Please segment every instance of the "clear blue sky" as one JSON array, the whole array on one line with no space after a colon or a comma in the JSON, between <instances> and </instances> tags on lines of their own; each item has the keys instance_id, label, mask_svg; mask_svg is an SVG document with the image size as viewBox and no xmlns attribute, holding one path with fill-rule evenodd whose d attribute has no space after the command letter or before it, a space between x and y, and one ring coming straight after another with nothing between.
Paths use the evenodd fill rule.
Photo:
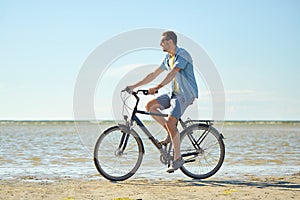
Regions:
<instances>
[{"instance_id":1,"label":"clear blue sky","mask_svg":"<svg viewBox=\"0 0 300 200\"><path fill-rule=\"evenodd\" d=\"M73 119L73 95L76 78L83 63L90 53L103 42L114 36L126 31L142 28L154 28L171 29L187 36L199 44L204 48L215 64L222 78L226 95L226 120L300 120L300 55L300 1L294 0L212 1L193 0L185 1L178 0L170 1L155 0L149 1L113 1L35 1L31 0L23 1L0 1L0 119L32 120L53 119Z\"/></svg>"}]
</instances>

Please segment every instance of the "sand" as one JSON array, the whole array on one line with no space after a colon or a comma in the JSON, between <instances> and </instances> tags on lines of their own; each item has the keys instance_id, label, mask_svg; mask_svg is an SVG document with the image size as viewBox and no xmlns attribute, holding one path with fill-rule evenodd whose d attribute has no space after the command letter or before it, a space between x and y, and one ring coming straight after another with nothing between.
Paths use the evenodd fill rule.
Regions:
<instances>
[{"instance_id":1,"label":"sand","mask_svg":"<svg viewBox=\"0 0 300 200\"><path fill-rule=\"evenodd\" d=\"M300 199L300 174L298 173L291 176L277 177L258 177L250 176L241 178L243 179L231 178L221 179L193 180L188 179L167 181L161 180L131 179L121 182L111 182L101 178L95 180L73 179L49 180L39 180L33 177L27 177L17 180L0 180L0 199L6 200L13 199L28 199L32 200L43 199L59 200L88 199L126 200L139 199L145 200L174 199L203 199L207 200L212 199L282 199Z\"/></svg>"}]
</instances>

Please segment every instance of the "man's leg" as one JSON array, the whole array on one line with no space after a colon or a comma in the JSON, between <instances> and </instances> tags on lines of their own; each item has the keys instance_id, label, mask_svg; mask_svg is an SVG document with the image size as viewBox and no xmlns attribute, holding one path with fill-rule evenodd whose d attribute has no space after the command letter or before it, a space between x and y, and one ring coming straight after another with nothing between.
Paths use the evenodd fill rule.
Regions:
<instances>
[{"instance_id":1,"label":"man's leg","mask_svg":"<svg viewBox=\"0 0 300 200\"><path fill-rule=\"evenodd\" d=\"M160 109L161 105L158 101L157 99L152 99L154 100L149 101L146 106L146 109L148 112L159 113L161 114ZM161 141L161 144L166 144L170 142L170 138L167 127L166 128L167 120L163 117L151 115L158 123L164 127L167 132L168 133L166 138ZM168 107L169 101L168 99L168 103L164 102L165 106Z\"/></svg>"},{"instance_id":2,"label":"man's leg","mask_svg":"<svg viewBox=\"0 0 300 200\"><path fill-rule=\"evenodd\" d=\"M159 110L160 106L159 102L155 99L154 99L150 101L149 101L146 106L146 110L149 112L158 113L162 114L161 113ZM167 120L163 117L151 115L156 121L164 127L165 127L166 121Z\"/></svg>"},{"instance_id":3,"label":"man's leg","mask_svg":"<svg viewBox=\"0 0 300 200\"><path fill-rule=\"evenodd\" d=\"M169 116L166 123L166 127L171 138L173 144L174 150L174 161L179 160L181 159L180 144L180 135L178 131L177 126L178 119L172 116Z\"/></svg>"},{"instance_id":4,"label":"man's leg","mask_svg":"<svg viewBox=\"0 0 300 200\"><path fill-rule=\"evenodd\" d=\"M172 163L168 169L167 170L168 173L172 173L176 170L180 168L185 162L182 158L181 156L180 145L180 135L176 126L178 119L172 116L169 116L167 121L166 126L168 130L169 135L170 134L173 145L174 151L174 159Z\"/></svg>"},{"instance_id":5,"label":"man's leg","mask_svg":"<svg viewBox=\"0 0 300 200\"><path fill-rule=\"evenodd\" d=\"M174 148L174 160L177 160L181 158L180 147L180 136L178 131L177 126L178 119L170 115L166 121L164 117L156 116L154 116L152 115L153 118L166 129L172 141ZM162 113L159 111L160 105L156 99L152 99L154 100L149 101L146 106L146 110L149 112L160 113Z\"/></svg>"}]
</instances>

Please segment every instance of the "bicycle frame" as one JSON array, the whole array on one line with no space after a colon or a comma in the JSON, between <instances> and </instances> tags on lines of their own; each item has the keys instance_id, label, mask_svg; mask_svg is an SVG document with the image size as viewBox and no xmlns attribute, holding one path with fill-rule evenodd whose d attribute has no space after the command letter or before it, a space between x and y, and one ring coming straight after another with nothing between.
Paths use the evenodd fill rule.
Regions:
<instances>
[{"instance_id":1,"label":"bicycle frame","mask_svg":"<svg viewBox=\"0 0 300 200\"><path fill-rule=\"evenodd\" d=\"M148 90L137 90L136 92L132 92L132 94L136 99L136 103L131 116L130 124L131 124L135 121L137 124L141 129L148 137L158 150L161 150L162 146L159 142L150 132L142 122L136 115L137 114L149 115L153 116L168 117L168 115L166 114L157 113L142 111L144 110L138 110L137 107L139 103L140 99L138 95L138 93L143 93L144 95L148 95ZM197 122L197 123L201 122L203 123L204 122L209 125L213 125L213 121L207 120L188 120L188 122ZM187 123L185 123L180 117L179 120L178 120L184 130L185 129L187 128ZM127 119L124 116L125 120Z\"/></svg>"},{"instance_id":2,"label":"bicycle frame","mask_svg":"<svg viewBox=\"0 0 300 200\"><path fill-rule=\"evenodd\" d=\"M149 115L153 116L168 117L168 115L166 114L157 113L142 111L144 110L138 110L137 107L139 103L140 99L138 96L138 93L142 92L144 95L148 95L148 90L139 90L136 92L132 92L132 94L136 99L136 103L132 113L131 118L130 124L131 124L135 121L137 124L141 129L148 137L153 144L155 145L158 150L162 150L162 146L156 138L154 138L154 137L142 122L136 115L137 114ZM180 119L179 120L179 121L183 128L186 128L186 126L184 122Z\"/></svg>"}]
</instances>

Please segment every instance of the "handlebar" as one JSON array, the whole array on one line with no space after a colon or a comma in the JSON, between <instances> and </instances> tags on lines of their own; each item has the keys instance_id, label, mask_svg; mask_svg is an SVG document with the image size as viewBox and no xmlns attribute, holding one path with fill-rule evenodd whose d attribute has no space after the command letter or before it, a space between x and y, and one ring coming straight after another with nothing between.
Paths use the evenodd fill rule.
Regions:
<instances>
[{"instance_id":1,"label":"handlebar","mask_svg":"<svg viewBox=\"0 0 300 200\"><path fill-rule=\"evenodd\" d=\"M134 115L137 111L137 107L139 103L140 99L138 95L138 94L142 93L144 95L148 95L150 94L148 90L142 90L142 89L135 91L130 90L129 86L128 88L127 86L125 89L120 92L125 92L125 91L131 94L135 97L136 101L135 106L132 113L132 119ZM157 93L158 93L158 91L154 92Z\"/></svg>"},{"instance_id":2,"label":"handlebar","mask_svg":"<svg viewBox=\"0 0 300 200\"><path fill-rule=\"evenodd\" d=\"M145 95L149 95L149 91L147 90L142 90L142 89L135 91L131 91L129 87L127 87L123 90L121 91L124 92L125 91L135 96L136 95L140 93L143 93ZM154 92L157 93L158 93L158 91Z\"/></svg>"},{"instance_id":3,"label":"handlebar","mask_svg":"<svg viewBox=\"0 0 300 200\"><path fill-rule=\"evenodd\" d=\"M149 95L149 91L147 90L137 90L136 92L134 91L132 92L133 96L134 94L143 93L145 95ZM154 93L158 93L158 91L157 91Z\"/></svg>"},{"instance_id":4,"label":"handlebar","mask_svg":"<svg viewBox=\"0 0 300 200\"><path fill-rule=\"evenodd\" d=\"M136 107L139 101L139 99L138 94L141 93L144 95L149 95L150 94L148 90L144 90L140 89L142 90L132 91L131 94L136 98L137 102ZM154 92L157 93L158 93L158 91Z\"/></svg>"}]
</instances>

